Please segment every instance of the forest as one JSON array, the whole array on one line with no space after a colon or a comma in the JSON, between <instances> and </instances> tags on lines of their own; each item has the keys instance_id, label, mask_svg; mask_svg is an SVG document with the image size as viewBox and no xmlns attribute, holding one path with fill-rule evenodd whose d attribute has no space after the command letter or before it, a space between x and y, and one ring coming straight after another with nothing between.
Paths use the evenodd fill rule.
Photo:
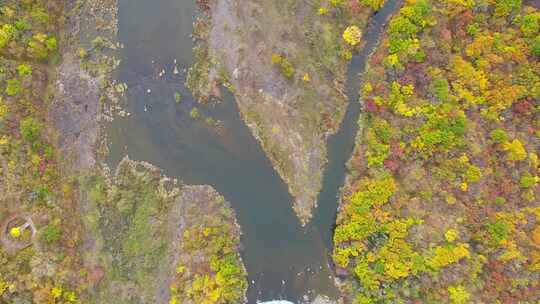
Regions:
<instances>
[{"instance_id":1,"label":"forest","mask_svg":"<svg viewBox=\"0 0 540 304\"><path fill-rule=\"evenodd\" d=\"M192 33L175 53L189 52L191 60L164 69L150 51L168 46L127 46L120 37L126 22L119 22L125 0L5 0L0 3L0 303L120 303L213 304L257 303L270 300L265 292L281 289L272 296L300 304L465 303L540 303L540 3L536 0L244 0L193 0ZM237 197L227 185L237 172L210 172L228 177L224 181L175 175L167 155L182 154L158 139L144 140L144 127L153 120L124 125L117 124L160 108L147 81L168 80L174 94L167 97L166 110L179 124L170 126L165 115L156 118L159 127L174 130L187 148L195 150L204 137L220 139L202 143L209 153L184 162L245 161L259 160L253 147L242 147L240 138L251 136L257 144L290 201L286 203L299 234L271 236L278 241L247 251L266 231L242 231L246 224L271 218L271 214L257 214L257 202L251 201L268 180L260 163L249 170L262 176L263 185L249 182ZM323 261L299 272L291 262L290 273L272 282L263 280L264 273L251 273L253 261L271 264L283 258L265 255L264 251L277 244L282 252L313 248L315 242ZM134 152L138 146L116 148L109 137L112 127L139 130L140 146L150 146L151 153L164 155L160 166ZM220 104L226 90L232 95L233 109L248 134L237 135ZM133 49L140 51L153 67L123 74L122 65ZM335 165L334 150L347 150L347 145L332 139L342 131L352 139L349 162ZM324 267L331 274L321 282L304 274ZM327 178L337 185L338 197L325 201ZM156 6L186 2L182 0L156 0ZM111 165L109 154L124 153L116 165ZM195 138L181 137L182 130L194 128ZM333 228L320 223L337 214ZM352 104L360 107L359 118L350 113ZM136 90L142 91L144 111L140 106ZM127 84L125 74L141 81ZM163 20L158 27L167 28L172 20ZM269 225L289 225L274 218ZM324 233L330 234L330 244L324 244ZM349 119L354 119L354 129L347 129ZM357 63L367 51L366 62Z\"/></svg>"},{"instance_id":2,"label":"forest","mask_svg":"<svg viewBox=\"0 0 540 304\"><path fill-rule=\"evenodd\" d=\"M0 8L0 134L0 159L2 167L0 207L0 303L113 303L153 303L160 300L158 293L162 283L170 277L171 286L164 285L171 295L167 303L202 303L236 303L245 298L245 270L237 253L239 233L233 212L223 198L210 187L182 187L178 184L169 185L158 168L125 159L113 175L103 165L87 167L81 164L85 149L92 150L92 142L74 152L62 140L78 130L62 130L56 120L57 111L69 111L58 114L61 120L79 119L76 108L70 102L80 105L80 94L62 92L64 84L91 82L100 78L100 94L86 98L83 112L99 105L104 113L114 105L114 98L107 98L111 91L121 93L123 86L109 79L116 63L110 54L117 46L106 36L111 32L107 22L115 21L109 10L114 1L90 1L74 5L68 1L15 0L2 2ZM75 31L68 26L81 20L100 24L96 32ZM70 64L73 59L78 69L65 77L62 62ZM172 230L170 221L183 222L179 230ZM162 270L159 266L160 258L171 259ZM134 292L136 284L143 284L147 287ZM98 159L100 151L91 152ZM173 208L176 218L169 214ZM181 238L178 243L171 240Z\"/></svg>"},{"instance_id":3,"label":"forest","mask_svg":"<svg viewBox=\"0 0 540 304\"><path fill-rule=\"evenodd\" d=\"M517 1L419 1L408 1L391 20L379 48L371 57L362 88L363 113L359 121L362 130L357 137L357 147L349 165L352 177L346 187L334 236L334 262L348 277L344 287L356 303L535 303L539 300L540 252L540 214L538 176L540 67L539 30L540 12L528 3Z\"/></svg>"}]
</instances>

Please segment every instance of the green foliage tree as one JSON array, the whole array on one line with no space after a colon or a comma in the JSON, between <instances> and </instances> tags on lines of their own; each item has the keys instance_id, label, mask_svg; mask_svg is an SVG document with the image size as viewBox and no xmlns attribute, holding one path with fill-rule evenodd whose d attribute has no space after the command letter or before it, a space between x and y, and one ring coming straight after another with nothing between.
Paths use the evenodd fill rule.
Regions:
<instances>
[{"instance_id":1,"label":"green foliage tree","mask_svg":"<svg viewBox=\"0 0 540 304\"><path fill-rule=\"evenodd\" d=\"M0 50L4 48L14 37L16 33L16 30L14 26L10 24L3 24L0 28Z\"/></svg>"},{"instance_id":2,"label":"green foliage tree","mask_svg":"<svg viewBox=\"0 0 540 304\"><path fill-rule=\"evenodd\" d=\"M23 119L20 124L20 130L21 134L25 140L31 143L32 143L36 142L39 138L41 134L42 128L43 127L41 123L36 119L32 117L28 117L24 119Z\"/></svg>"},{"instance_id":3,"label":"green foliage tree","mask_svg":"<svg viewBox=\"0 0 540 304\"><path fill-rule=\"evenodd\" d=\"M487 225L487 230L489 233L492 240L497 244L504 240L508 238L510 232L510 228L509 226L505 221L501 220L496 221Z\"/></svg>"},{"instance_id":4,"label":"green foliage tree","mask_svg":"<svg viewBox=\"0 0 540 304\"><path fill-rule=\"evenodd\" d=\"M527 172L521 176L520 179L520 187L523 188L527 189L537 185L539 178L540 177L534 176L529 172Z\"/></svg>"},{"instance_id":5,"label":"green foliage tree","mask_svg":"<svg viewBox=\"0 0 540 304\"><path fill-rule=\"evenodd\" d=\"M520 27L520 29L525 37L534 37L539 34L540 28L540 13L536 12L538 13L528 14L522 17Z\"/></svg>"},{"instance_id":6,"label":"green foliage tree","mask_svg":"<svg viewBox=\"0 0 540 304\"><path fill-rule=\"evenodd\" d=\"M448 98L450 94L450 88L449 84L447 80L443 78L436 78L432 83L431 89L434 95L440 102L444 102L448 101Z\"/></svg>"},{"instance_id":7,"label":"green foliage tree","mask_svg":"<svg viewBox=\"0 0 540 304\"><path fill-rule=\"evenodd\" d=\"M426 114L426 122L420 127L418 137L412 141L411 145L416 149L425 155L431 155L436 151L447 152L461 144L464 136L467 119L463 111L456 108L448 104L444 104L443 106L435 108Z\"/></svg>"},{"instance_id":8,"label":"green foliage tree","mask_svg":"<svg viewBox=\"0 0 540 304\"><path fill-rule=\"evenodd\" d=\"M402 62L406 62L410 58L420 61L423 59L424 55L420 48L417 34L421 31L428 25L432 23L429 17L431 10L431 5L429 1L422 0L414 2L412 5L407 5L400 10L398 16L392 19L389 25L389 46L388 50L390 54L397 54Z\"/></svg>"},{"instance_id":9,"label":"green foliage tree","mask_svg":"<svg viewBox=\"0 0 540 304\"><path fill-rule=\"evenodd\" d=\"M501 17L505 17L518 10L521 8L522 2L521 0L494 0L495 4L495 16Z\"/></svg>"},{"instance_id":10,"label":"green foliage tree","mask_svg":"<svg viewBox=\"0 0 540 304\"><path fill-rule=\"evenodd\" d=\"M46 34L39 33L34 35L28 43L28 53L34 58L38 60L46 60L51 54L57 50L57 42L56 38L51 36L47 36Z\"/></svg>"},{"instance_id":11,"label":"green foliage tree","mask_svg":"<svg viewBox=\"0 0 540 304\"><path fill-rule=\"evenodd\" d=\"M31 66L27 64L20 64L17 68L17 69L19 76L22 76L31 75L33 70Z\"/></svg>"},{"instance_id":12,"label":"green foliage tree","mask_svg":"<svg viewBox=\"0 0 540 304\"><path fill-rule=\"evenodd\" d=\"M539 58L540 58L540 35L537 35L535 39L533 40L531 48L532 54Z\"/></svg>"},{"instance_id":13,"label":"green foliage tree","mask_svg":"<svg viewBox=\"0 0 540 304\"><path fill-rule=\"evenodd\" d=\"M490 138L496 143L501 144L507 141L508 141L508 136L505 130L498 128L500 129L496 129L490 132Z\"/></svg>"},{"instance_id":14,"label":"green foliage tree","mask_svg":"<svg viewBox=\"0 0 540 304\"><path fill-rule=\"evenodd\" d=\"M62 232L61 228L57 225L53 224L50 224L45 227L42 232L41 236L42 240L48 244L51 244L56 242L60 240L62 236Z\"/></svg>"},{"instance_id":15,"label":"green foliage tree","mask_svg":"<svg viewBox=\"0 0 540 304\"><path fill-rule=\"evenodd\" d=\"M5 93L9 96L14 96L20 94L22 90L22 88L20 80L13 78L15 79L11 79L7 80L6 85Z\"/></svg>"},{"instance_id":16,"label":"green foliage tree","mask_svg":"<svg viewBox=\"0 0 540 304\"><path fill-rule=\"evenodd\" d=\"M273 54L271 59L273 64L280 67L280 69L282 73L286 78L291 79L292 79L295 74L295 69L291 62L285 57L278 54Z\"/></svg>"}]
</instances>

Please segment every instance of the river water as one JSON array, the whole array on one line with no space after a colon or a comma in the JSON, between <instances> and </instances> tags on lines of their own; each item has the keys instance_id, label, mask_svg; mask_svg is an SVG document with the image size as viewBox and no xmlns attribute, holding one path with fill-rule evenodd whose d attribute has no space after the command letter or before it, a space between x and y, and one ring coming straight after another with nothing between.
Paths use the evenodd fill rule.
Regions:
<instances>
[{"instance_id":1,"label":"river water","mask_svg":"<svg viewBox=\"0 0 540 304\"><path fill-rule=\"evenodd\" d=\"M184 85L186 69L193 64L192 43L190 36L197 11L194 0L119 0L119 39L125 46L121 54L122 61L117 79L128 84L128 103L126 110L132 114L126 118L117 118L108 129L110 164L115 165L126 154L135 160L147 161L163 169L166 175L180 178L185 184L207 184L212 186L231 202L242 229L242 256L249 275L248 301L253 304L258 300L284 299L297 302L305 295L323 294L335 299L337 295L329 263L331 250L331 236L336 213L338 189L342 185L345 174L345 164L353 149L360 106L357 102L360 79L357 74L363 70L366 59L376 43L384 21L398 4L391 2L376 15L373 25L365 36L368 45L364 52L354 57L349 73L348 91L351 102L341 130L329 140L329 163L325 173L324 188L320 196L319 206L312 223L303 229L291 208L292 198L259 145L241 119L232 95L225 91L223 102L207 106L198 106ZM210 126L203 121L208 116L222 122L219 128ZM190 111L196 104L203 118L195 120L190 117ZM175 92L182 96L180 104L175 101ZM180 73L174 74L175 66Z\"/></svg>"}]
</instances>

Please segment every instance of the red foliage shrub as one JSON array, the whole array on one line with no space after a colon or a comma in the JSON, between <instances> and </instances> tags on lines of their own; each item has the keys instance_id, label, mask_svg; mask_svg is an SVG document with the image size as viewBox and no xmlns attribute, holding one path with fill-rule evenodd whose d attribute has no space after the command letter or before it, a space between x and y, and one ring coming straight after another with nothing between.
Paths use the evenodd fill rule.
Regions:
<instances>
[{"instance_id":1,"label":"red foliage shrub","mask_svg":"<svg viewBox=\"0 0 540 304\"><path fill-rule=\"evenodd\" d=\"M377 66L381 65L383 60L385 56L385 53L380 49L373 54L371 58L371 63L373 66Z\"/></svg>"},{"instance_id":2,"label":"red foliage shrub","mask_svg":"<svg viewBox=\"0 0 540 304\"><path fill-rule=\"evenodd\" d=\"M447 30L446 28L441 30L441 39L444 41L451 41L452 37L452 33L448 28Z\"/></svg>"},{"instance_id":3,"label":"red foliage shrub","mask_svg":"<svg viewBox=\"0 0 540 304\"><path fill-rule=\"evenodd\" d=\"M380 111L380 106L379 106L371 99L370 99L364 102L364 111L371 113L379 113Z\"/></svg>"},{"instance_id":4,"label":"red foliage shrub","mask_svg":"<svg viewBox=\"0 0 540 304\"><path fill-rule=\"evenodd\" d=\"M500 182L500 189L502 193L507 195L512 193L513 189L513 183L511 178L507 179L505 179L501 181Z\"/></svg>"},{"instance_id":5,"label":"red foliage shrub","mask_svg":"<svg viewBox=\"0 0 540 304\"><path fill-rule=\"evenodd\" d=\"M99 283L101 281L105 274L104 270L101 267L97 266L89 272L87 278L89 282L91 285L95 285Z\"/></svg>"},{"instance_id":6,"label":"red foliage shrub","mask_svg":"<svg viewBox=\"0 0 540 304\"><path fill-rule=\"evenodd\" d=\"M520 115L529 115L531 114L533 109L533 105L527 100L522 100L514 104L513 105L513 112Z\"/></svg>"},{"instance_id":7,"label":"red foliage shrub","mask_svg":"<svg viewBox=\"0 0 540 304\"><path fill-rule=\"evenodd\" d=\"M391 159L386 159L384 162L384 166L389 170L393 172L394 172L399 168L400 164L399 160Z\"/></svg>"},{"instance_id":8,"label":"red foliage shrub","mask_svg":"<svg viewBox=\"0 0 540 304\"><path fill-rule=\"evenodd\" d=\"M209 0L196 0L196 2L199 7L203 12L208 13L210 11L210 7Z\"/></svg>"},{"instance_id":9,"label":"red foliage shrub","mask_svg":"<svg viewBox=\"0 0 540 304\"><path fill-rule=\"evenodd\" d=\"M43 175L45 171L45 170L47 167L47 162L45 160L41 160L40 164L39 165L39 169L40 175Z\"/></svg>"},{"instance_id":10,"label":"red foliage shrub","mask_svg":"<svg viewBox=\"0 0 540 304\"><path fill-rule=\"evenodd\" d=\"M456 22L457 20L454 30L455 28L455 37L461 39L466 38L467 34L465 30L472 20L473 19L473 15L471 11L469 10L464 10L460 15L456 17Z\"/></svg>"},{"instance_id":11,"label":"red foliage shrub","mask_svg":"<svg viewBox=\"0 0 540 304\"><path fill-rule=\"evenodd\" d=\"M419 94L423 94L426 90L426 86L430 84L431 78L425 70L424 64L411 62L407 64L406 71L404 75L400 77L399 82L403 85L411 84L415 87L415 91Z\"/></svg>"},{"instance_id":12,"label":"red foliage shrub","mask_svg":"<svg viewBox=\"0 0 540 304\"><path fill-rule=\"evenodd\" d=\"M393 142L390 147L391 153L394 157L402 159L405 155L405 153L404 151L399 144L399 142Z\"/></svg>"},{"instance_id":13,"label":"red foliage shrub","mask_svg":"<svg viewBox=\"0 0 540 304\"><path fill-rule=\"evenodd\" d=\"M359 14L361 12L362 8L359 1L355 0L351 0L348 2L348 6L350 10L353 14Z\"/></svg>"}]
</instances>

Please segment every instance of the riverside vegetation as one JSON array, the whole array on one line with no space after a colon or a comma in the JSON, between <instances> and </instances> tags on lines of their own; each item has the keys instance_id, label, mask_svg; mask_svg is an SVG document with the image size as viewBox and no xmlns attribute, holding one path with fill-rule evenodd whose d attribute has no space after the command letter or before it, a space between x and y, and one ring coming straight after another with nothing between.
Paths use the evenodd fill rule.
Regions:
<instances>
[{"instance_id":1,"label":"riverside vegetation","mask_svg":"<svg viewBox=\"0 0 540 304\"><path fill-rule=\"evenodd\" d=\"M348 165L349 173L342 195L334 236L333 257L345 303L538 303L540 299L540 207L539 203L540 93L540 13L535 2L516 0L407 0L389 23L384 39L371 57L362 84L362 112L355 151ZM15 303L243 303L247 287L246 272L239 257L240 231L228 202L209 186L189 186L163 176L157 167L125 158L113 173L101 163L99 115L110 113L105 104L128 88L111 80L110 75L119 62L110 55L116 49L114 25L105 36L98 35L101 28L115 20L116 1L98 0L75 1L7 0L0 3L0 302ZM229 0L197 1L207 16L196 23L196 61L187 83L202 102L219 93L215 85L226 84L235 94L241 113L296 198L295 210L305 224L309 219L320 187L326 155L325 138L336 131L345 111L346 99L343 94L345 68L354 51L362 47L362 34L372 13L383 5L379 0L276 1L250 0L238 5ZM74 24L97 30L75 40L65 29ZM65 83L86 84L90 92L84 96L68 94L75 88ZM82 116L90 120L88 126L58 124L60 120L80 122ZM69 153L75 146L85 153Z\"/></svg>"},{"instance_id":2,"label":"riverside vegetation","mask_svg":"<svg viewBox=\"0 0 540 304\"><path fill-rule=\"evenodd\" d=\"M292 0L283 1L255 0L244 1L241 5L231 0L198 1L204 15L195 22L195 34L196 46L194 50L196 62L190 70L186 85L201 102L208 102L212 96L219 96L219 85L224 85L233 92L243 119L261 144L276 170L288 186L291 194L294 198L293 207L304 226L311 218L313 209L322 186L323 169L327 162L326 139L337 131L344 116L348 101L344 93L347 67L353 53L363 48L362 33L375 11L381 8L384 1L374 0L351 1L333 0L302 1Z\"/></svg>"},{"instance_id":3,"label":"riverside vegetation","mask_svg":"<svg viewBox=\"0 0 540 304\"><path fill-rule=\"evenodd\" d=\"M101 162L102 154L99 149L101 121L117 109L117 98L127 87L111 80L111 74L119 62L114 58L116 29L116 1L102 0L75 1L7 0L0 4L0 205L0 303L102 303L115 301L127 303L236 303L244 301L247 283L245 271L238 253L240 232L231 209L221 196L208 186L181 186L161 176L159 169L147 164L124 160L113 176Z\"/></svg>"},{"instance_id":4,"label":"riverside vegetation","mask_svg":"<svg viewBox=\"0 0 540 304\"><path fill-rule=\"evenodd\" d=\"M536 303L540 300L540 236L539 173L540 39L539 32L540 12L526 1L408 0L390 22L385 38L370 60L363 82L361 100L364 112L358 121L361 127L355 151L348 165L350 172L343 194L334 236L334 261L343 279L341 287L351 303Z\"/></svg>"},{"instance_id":5,"label":"riverside vegetation","mask_svg":"<svg viewBox=\"0 0 540 304\"><path fill-rule=\"evenodd\" d=\"M88 264L93 265L94 292L97 303L103 303L115 298L115 303L202 303L241 303L244 299L247 288L246 273L238 253L240 231L229 204L209 186L185 186L160 175L159 169L147 163L135 162L125 158L118 166L115 174L111 176L106 172L90 174L82 179L91 203L84 214L84 226L93 240L87 254Z\"/></svg>"}]
</instances>

